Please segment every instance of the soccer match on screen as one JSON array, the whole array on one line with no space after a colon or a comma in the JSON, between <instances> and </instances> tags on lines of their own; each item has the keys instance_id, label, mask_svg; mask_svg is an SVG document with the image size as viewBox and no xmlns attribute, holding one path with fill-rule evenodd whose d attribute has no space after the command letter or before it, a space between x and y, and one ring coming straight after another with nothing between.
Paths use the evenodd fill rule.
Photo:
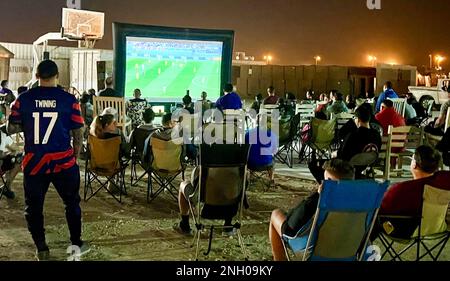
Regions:
<instances>
[{"instance_id":1,"label":"soccer match on screen","mask_svg":"<svg viewBox=\"0 0 450 281\"><path fill-rule=\"evenodd\" d=\"M132 96L133 90L137 88L146 93L148 97L166 101L171 100L176 100L188 90L195 93L199 93L203 91L210 93L210 97L218 98L220 91L222 48L222 42L182 40L175 40L148 38L141 38L127 37L126 85L125 92L127 96Z\"/></svg>"}]
</instances>

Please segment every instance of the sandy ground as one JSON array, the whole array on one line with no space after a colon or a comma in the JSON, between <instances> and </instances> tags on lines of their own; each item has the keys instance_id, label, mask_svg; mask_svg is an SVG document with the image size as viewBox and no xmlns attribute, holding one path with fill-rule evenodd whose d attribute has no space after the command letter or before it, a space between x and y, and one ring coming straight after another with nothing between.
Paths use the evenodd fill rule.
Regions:
<instances>
[{"instance_id":1,"label":"sandy ground","mask_svg":"<svg viewBox=\"0 0 450 281\"><path fill-rule=\"evenodd\" d=\"M136 187L129 187L129 175L127 175L128 194L120 205L104 190L88 202L82 202L83 218L83 238L90 242L92 250L82 260L123 260L166 261L185 261L194 260L195 248L191 248L192 238L183 236L175 232L172 227L179 219L177 202L167 193L163 193L150 204L146 202L146 183L142 182ZM271 254L268 233L268 226L271 211L276 208L289 209L311 193L318 186L309 179L303 179L293 170L292 174L285 168L276 178L277 186L267 191L259 181L252 182L248 194L250 209L245 210L242 232L245 244L250 255L250 260L264 261L271 260ZM3 198L0 202L0 261L11 260L34 260L34 245L28 232L23 214L24 205L21 174L19 174L13 186L17 196L15 200L7 200ZM50 188L45 204L45 222L48 242L53 260L66 260L68 256L66 250L69 245L68 234L62 203L54 189ZM200 253L200 260L223 260L228 261L243 260L243 256L236 237L223 237L219 232L215 237L210 255L206 258ZM450 260L450 247L448 245L441 256L441 260ZM207 249L207 237L202 237L201 242L202 251ZM84 194L81 188L80 195ZM84 171L81 178L84 179Z\"/></svg>"},{"instance_id":2,"label":"sandy ground","mask_svg":"<svg viewBox=\"0 0 450 281\"><path fill-rule=\"evenodd\" d=\"M167 193L161 195L150 204L146 202L146 183L142 182L136 187L129 187L129 175L127 175L128 187L128 195L124 199L122 204L116 203L108 193L102 191L88 202L82 202L83 218L83 239L90 241L92 251L84 257L84 260L156 260L160 261L183 260L193 260L195 248L191 248L192 238L182 236L171 228L179 219L177 202ZM265 191L261 183L257 181L252 184L248 193L250 208L244 212L244 219L242 231L245 243L250 254L251 260L270 260L271 256L268 235L268 224L271 211L280 207L289 208L309 194L316 186L311 180L301 180L284 176L276 176L277 187L269 191ZM15 200L2 199L0 203L0 260L33 260L35 248L27 229L23 214L24 204L22 185L22 177L19 173L13 188L17 195ZM50 188L45 204L45 220L47 239L54 260L65 260L68 256L65 251L69 245L68 234L63 205L54 189ZM243 260L237 237L225 238L219 232L213 242L213 249L207 260ZM207 248L207 237L201 240L202 251Z\"/></svg>"}]
</instances>

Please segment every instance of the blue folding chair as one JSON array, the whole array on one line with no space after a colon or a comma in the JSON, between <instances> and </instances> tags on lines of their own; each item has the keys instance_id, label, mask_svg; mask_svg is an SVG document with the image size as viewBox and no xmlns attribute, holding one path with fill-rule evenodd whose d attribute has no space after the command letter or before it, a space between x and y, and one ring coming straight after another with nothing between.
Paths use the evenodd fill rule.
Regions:
<instances>
[{"instance_id":1,"label":"blue folding chair","mask_svg":"<svg viewBox=\"0 0 450 281\"><path fill-rule=\"evenodd\" d=\"M372 180L356 180L352 181L324 181L316 213L313 219L300 230L295 237L290 237L283 234L283 244L288 258L288 248L296 255L303 254L303 260L318 261L359 261L363 260L370 234L374 224L385 192L390 184L387 181L382 183Z\"/></svg>"}]
</instances>

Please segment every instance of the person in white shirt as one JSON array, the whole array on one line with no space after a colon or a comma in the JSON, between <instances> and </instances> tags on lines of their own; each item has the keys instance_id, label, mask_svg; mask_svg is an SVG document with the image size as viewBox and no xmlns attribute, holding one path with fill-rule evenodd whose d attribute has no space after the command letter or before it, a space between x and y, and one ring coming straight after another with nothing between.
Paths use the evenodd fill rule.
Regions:
<instances>
[{"instance_id":1,"label":"person in white shirt","mask_svg":"<svg viewBox=\"0 0 450 281\"><path fill-rule=\"evenodd\" d=\"M4 174L5 180L5 184L0 188L4 189L3 194L6 198L11 199L15 199L15 193L11 190L11 186L15 178L21 169L21 162L23 157L23 153L21 149L15 145L12 138L6 134L6 127L2 126L0 129L0 173Z\"/></svg>"}]
</instances>

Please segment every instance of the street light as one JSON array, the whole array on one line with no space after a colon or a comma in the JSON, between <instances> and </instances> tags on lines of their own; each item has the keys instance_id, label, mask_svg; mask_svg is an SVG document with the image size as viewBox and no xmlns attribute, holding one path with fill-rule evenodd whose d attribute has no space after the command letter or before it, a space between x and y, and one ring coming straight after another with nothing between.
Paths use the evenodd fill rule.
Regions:
<instances>
[{"instance_id":1,"label":"street light","mask_svg":"<svg viewBox=\"0 0 450 281\"><path fill-rule=\"evenodd\" d=\"M441 62L445 60L445 57L443 57L439 55L437 55L436 57L435 55L436 65L436 70L442 70L442 67L440 65Z\"/></svg>"},{"instance_id":2,"label":"street light","mask_svg":"<svg viewBox=\"0 0 450 281\"><path fill-rule=\"evenodd\" d=\"M266 64L270 64L273 58L271 55L268 55L264 56L264 58L265 62L266 60Z\"/></svg>"},{"instance_id":3,"label":"street light","mask_svg":"<svg viewBox=\"0 0 450 281\"><path fill-rule=\"evenodd\" d=\"M368 61L370 62L372 66L375 66L377 59L377 57L370 55L368 57Z\"/></svg>"},{"instance_id":4,"label":"street light","mask_svg":"<svg viewBox=\"0 0 450 281\"><path fill-rule=\"evenodd\" d=\"M314 57L315 61L315 64L317 67L318 63L323 59L319 56L316 56Z\"/></svg>"}]
</instances>

